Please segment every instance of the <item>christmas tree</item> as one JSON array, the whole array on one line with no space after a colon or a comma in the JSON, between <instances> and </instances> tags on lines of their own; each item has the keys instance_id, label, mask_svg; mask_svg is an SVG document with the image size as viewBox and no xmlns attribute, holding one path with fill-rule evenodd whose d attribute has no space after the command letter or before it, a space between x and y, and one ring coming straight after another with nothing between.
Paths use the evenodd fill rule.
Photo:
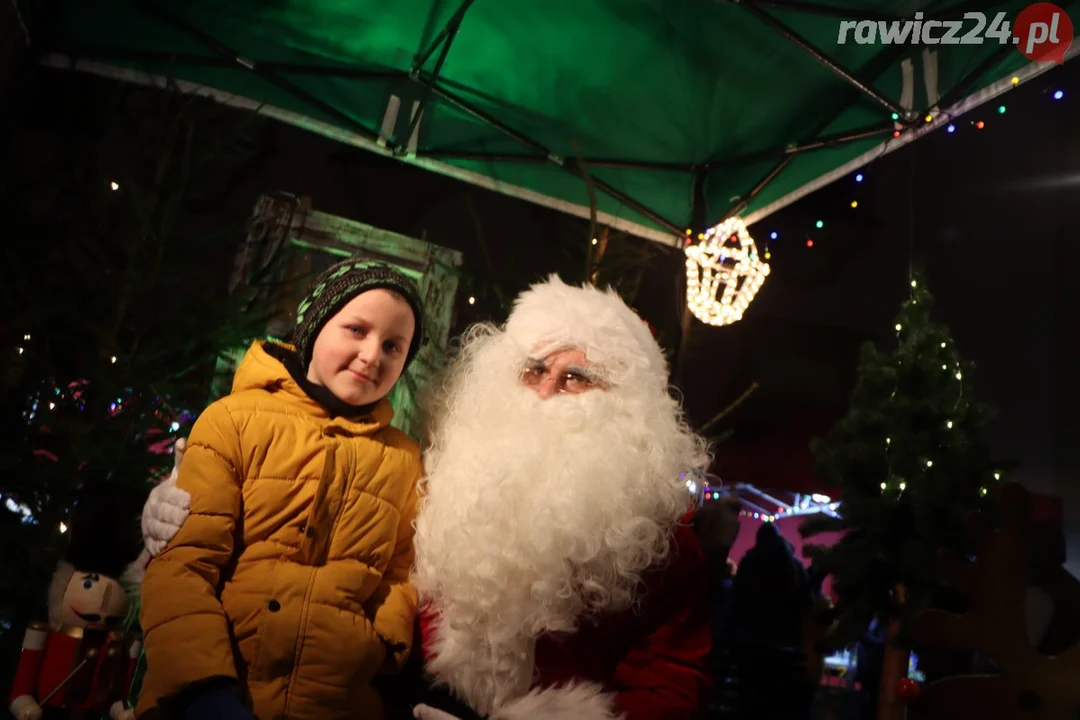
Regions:
<instances>
[{"instance_id":1,"label":"christmas tree","mask_svg":"<svg viewBox=\"0 0 1080 720\"><path fill-rule=\"evenodd\" d=\"M207 402L216 360L221 354L258 337L267 325L262 306L253 302L265 278L254 278L238 293L229 294L229 275L254 197L228 201L233 173L251 156L259 119L171 89L147 89L76 74L36 69L19 92L0 151L0 211L5 219L4 262L0 264L0 350L5 356L0 382L0 414L6 431L0 434L0 546L8 548L0 574L0 678L16 658L26 622L44 619L46 585L62 549L76 490L89 476L119 483L145 498L151 477L172 467L171 442L185 433Z\"/></svg>"},{"instance_id":2,"label":"christmas tree","mask_svg":"<svg viewBox=\"0 0 1080 720\"><path fill-rule=\"evenodd\" d=\"M840 531L843 537L832 547L811 546L807 549L815 567L832 576L840 622L830 644L840 647L860 638L876 616L882 624L892 619L902 639L916 613L947 596L938 572L938 553L943 547L966 552L965 520L971 511L985 506L1003 471L993 461L983 435L992 411L976 400L971 383L973 366L962 361L946 327L931 320L933 300L919 272L912 273L909 299L904 302L894 325L898 345L887 353L868 343L861 351L857 381L846 416L823 438L814 441L818 476L840 490L839 517L814 517L801 528L804 537Z\"/></svg>"}]
</instances>

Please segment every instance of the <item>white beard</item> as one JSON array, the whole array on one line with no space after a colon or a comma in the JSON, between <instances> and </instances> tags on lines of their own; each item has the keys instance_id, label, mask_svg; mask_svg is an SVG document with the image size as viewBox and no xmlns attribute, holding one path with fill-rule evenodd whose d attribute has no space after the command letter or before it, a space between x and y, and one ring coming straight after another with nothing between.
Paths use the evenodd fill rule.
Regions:
<instances>
[{"instance_id":1,"label":"white beard","mask_svg":"<svg viewBox=\"0 0 1080 720\"><path fill-rule=\"evenodd\" d=\"M708 463L704 445L683 423L677 404L667 393L622 387L543 399L520 383L520 371L526 358L496 329L475 330L445 390L426 461L425 498L417 524L415 585L438 617L429 669L483 716L524 698L533 684L535 639L548 632L573 632L584 617L627 609L634 603L643 572L666 558L674 525L689 508L692 499L680 474Z\"/></svg>"}]
</instances>

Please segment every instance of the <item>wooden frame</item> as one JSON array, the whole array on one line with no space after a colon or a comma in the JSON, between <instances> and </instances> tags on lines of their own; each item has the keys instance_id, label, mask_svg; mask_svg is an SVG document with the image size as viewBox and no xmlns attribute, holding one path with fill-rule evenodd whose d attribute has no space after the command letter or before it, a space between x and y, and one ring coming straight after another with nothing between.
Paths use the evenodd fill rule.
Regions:
<instances>
[{"instance_id":1,"label":"wooden frame","mask_svg":"<svg viewBox=\"0 0 1080 720\"><path fill-rule=\"evenodd\" d=\"M462 260L460 252L349 219L313 210L310 200L285 193L260 195L255 205L246 239L237 256L237 263L229 285L232 292L241 284L250 284L284 253L283 270L269 284L263 298L272 308L272 318L267 327L268 337L283 340L291 337L296 308L314 277L326 266L342 258L357 257L384 262L397 268L415 280L424 299L425 317L425 342L416 358L389 396L395 409L393 425L415 438L419 435L418 397L424 386L445 364ZM227 374L229 381L244 348L232 354L219 365L218 395L224 389L221 384Z\"/></svg>"}]
</instances>

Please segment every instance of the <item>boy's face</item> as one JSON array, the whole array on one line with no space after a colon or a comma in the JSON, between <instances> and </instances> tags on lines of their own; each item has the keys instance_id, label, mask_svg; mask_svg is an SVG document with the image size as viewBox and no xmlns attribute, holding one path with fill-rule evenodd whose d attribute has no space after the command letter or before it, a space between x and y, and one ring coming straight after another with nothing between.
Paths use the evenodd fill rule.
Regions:
<instances>
[{"instance_id":1,"label":"boy's face","mask_svg":"<svg viewBox=\"0 0 1080 720\"><path fill-rule=\"evenodd\" d=\"M311 361L307 373L308 380L327 388L339 399L351 405L370 404L386 396L402 373L408 351L415 329L415 318L409 305L399 296L385 289L373 289L356 296L323 326L314 342Z\"/></svg>"}]
</instances>

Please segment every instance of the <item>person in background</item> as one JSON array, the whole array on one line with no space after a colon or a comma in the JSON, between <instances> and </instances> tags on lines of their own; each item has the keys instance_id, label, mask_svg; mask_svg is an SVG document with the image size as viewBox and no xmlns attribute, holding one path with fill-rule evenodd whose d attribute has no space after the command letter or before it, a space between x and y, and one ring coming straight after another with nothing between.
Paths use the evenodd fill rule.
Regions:
<instances>
[{"instance_id":1,"label":"person in background","mask_svg":"<svg viewBox=\"0 0 1080 720\"><path fill-rule=\"evenodd\" d=\"M147 547L159 550L143 577L141 617L148 663L136 713L188 720L383 718L382 702L372 683L377 673L397 669L409 654L417 608L417 594L408 581L421 465L419 446L389 424L393 413L387 396L421 346L423 313L417 289L407 277L388 267L350 259L323 272L298 310L294 345L255 341L237 369L231 394L207 407L192 429L174 486L154 490L181 504L170 526L168 514L154 521L171 532L168 538L147 537Z\"/></svg>"}]
</instances>

